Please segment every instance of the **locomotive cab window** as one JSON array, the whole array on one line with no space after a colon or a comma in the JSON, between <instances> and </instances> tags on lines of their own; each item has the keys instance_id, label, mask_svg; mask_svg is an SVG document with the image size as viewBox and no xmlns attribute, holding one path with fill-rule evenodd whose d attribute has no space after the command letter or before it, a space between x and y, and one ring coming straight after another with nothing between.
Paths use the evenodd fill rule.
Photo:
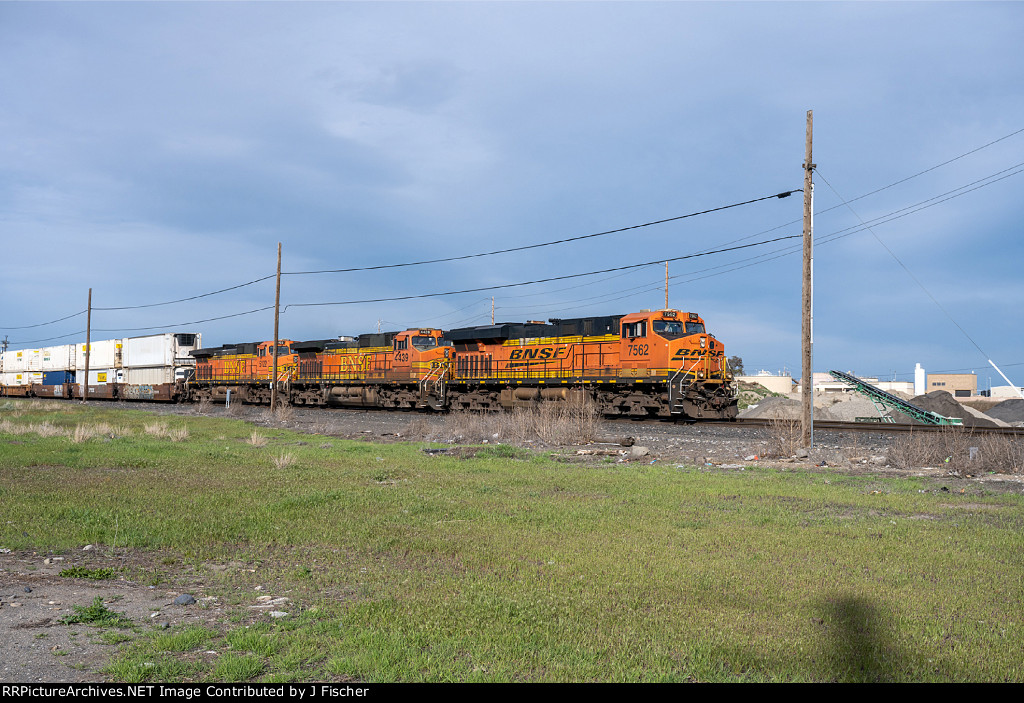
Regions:
<instances>
[{"instance_id":1,"label":"locomotive cab window","mask_svg":"<svg viewBox=\"0 0 1024 703\"><path fill-rule=\"evenodd\" d=\"M408 345L408 340L404 339L398 340L396 339L394 343L394 350L398 351L407 349Z\"/></svg>"},{"instance_id":2,"label":"locomotive cab window","mask_svg":"<svg viewBox=\"0 0 1024 703\"><path fill-rule=\"evenodd\" d=\"M638 322L622 325L622 337L626 338L647 337L647 320L643 320Z\"/></svg>"},{"instance_id":3,"label":"locomotive cab window","mask_svg":"<svg viewBox=\"0 0 1024 703\"><path fill-rule=\"evenodd\" d=\"M414 347L419 350L424 350L433 348L437 346L437 338L430 336L413 336L411 341Z\"/></svg>"},{"instance_id":4,"label":"locomotive cab window","mask_svg":"<svg viewBox=\"0 0 1024 703\"><path fill-rule=\"evenodd\" d=\"M686 322L686 334L701 334L705 333L705 327L703 323L695 322Z\"/></svg>"},{"instance_id":5,"label":"locomotive cab window","mask_svg":"<svg viewBox=\"0 0 1024 703\"><path fill-rule=\"evenodd\" d=\"M686 335L683 323L676 321L670 321L658 320L653 322L653 331L660 336L670 340L682 337Z\"/></svg>"}]
</instances>

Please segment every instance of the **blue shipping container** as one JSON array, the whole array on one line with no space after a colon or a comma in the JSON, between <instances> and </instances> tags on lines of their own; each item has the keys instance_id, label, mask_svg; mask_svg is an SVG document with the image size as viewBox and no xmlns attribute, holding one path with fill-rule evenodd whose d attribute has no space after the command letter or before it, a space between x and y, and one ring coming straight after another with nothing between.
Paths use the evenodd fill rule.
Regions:
<instances>
[{"instance_id":1,"label":"blue shipping container","mask_svg":"<svg viewBox=\"0 0 1024 703\"><path fill-rule=\"evenodd\" d=\"M43 373L43 385L60 385L66 383L74 383L75 376L74 372L66 371L52 371Z\"/></svg>"}]
</instances>

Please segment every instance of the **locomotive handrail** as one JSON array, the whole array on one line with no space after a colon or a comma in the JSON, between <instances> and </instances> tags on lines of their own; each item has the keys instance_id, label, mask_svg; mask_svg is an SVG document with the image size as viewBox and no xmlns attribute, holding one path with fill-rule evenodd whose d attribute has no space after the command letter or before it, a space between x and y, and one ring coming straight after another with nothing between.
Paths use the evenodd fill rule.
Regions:
<instances>
[{"instance_id":1,"label":"locomotive handrail","mask_svg":"<svg viewBox=\"0 0 1024 703\"><path fill-rule=\"evenodd\" d=\"M424 400L423 396L427 395L427 384L433 380L435 394L442 406L445 402L445 389L444 378L449 369L450 362L443 362L437 367L429 370L424 377L420 379L419 384L421 396L421 401ZM437 376L436 379L433 378L436 372Z\"/></svg>"}]
</instances>

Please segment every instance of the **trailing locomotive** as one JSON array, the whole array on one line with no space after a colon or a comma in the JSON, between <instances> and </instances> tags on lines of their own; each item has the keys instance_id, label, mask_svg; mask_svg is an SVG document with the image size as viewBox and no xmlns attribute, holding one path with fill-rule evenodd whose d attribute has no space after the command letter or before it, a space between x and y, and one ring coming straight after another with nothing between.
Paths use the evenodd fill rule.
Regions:
<instances>
[{"instance_id":1,"label":"trailing locomotive","mask_svg":"<svg viewBox=\"0 0 1024 703\"><path fill-rule=\"evenodd\" d=\"M272 384L276 383L280 400L294 405L485 411L526 407L542 401L590 402L603 415L692 419L734 419L737 414L736 387L726 361L724 345L705 330L704 320L696 314L669 309L618 315L468 327L444 331L433 328L361 335L357 338L306 341L278 340L276 380L273 373L274 342L267 341L188 350L195 367L184 366L181 359L171 359L173 377L159 391L116 383L96 395L90 380L90 395L126 399L150 398L183 401L222 401L227 398L257 404L270 402ZM0 394L79 396L80 386L69 384L59 392L30 385L0 386Z\"/></svg>"}]
</instances>

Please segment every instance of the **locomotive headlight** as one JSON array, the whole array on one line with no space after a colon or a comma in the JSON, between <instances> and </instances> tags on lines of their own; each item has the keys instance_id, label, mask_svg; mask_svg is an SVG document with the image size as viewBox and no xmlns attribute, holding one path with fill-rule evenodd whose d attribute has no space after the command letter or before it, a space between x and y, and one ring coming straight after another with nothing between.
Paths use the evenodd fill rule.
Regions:
<instances>
[{"instance_id":1,"label":"locomotive headlight","mask_svg":"<svg viewBox=\"0 0 1024 703\"><path fill-rule=\"evenodd\" d=\"M702 370L698 372L697 377L697 378L702 380L704 377L704 371Z\"/></svg>"},{"instance_id":2,"label":"locomotive headlight","mask_svg":"<svg viewBox=\"0 0 1024 703\"><path fill-rule=\"evenodd\" d=\"M700 346L702 349L706 347L707 339L707 338L702 336L700 339Z\"/></svg>"}]
</instances>

